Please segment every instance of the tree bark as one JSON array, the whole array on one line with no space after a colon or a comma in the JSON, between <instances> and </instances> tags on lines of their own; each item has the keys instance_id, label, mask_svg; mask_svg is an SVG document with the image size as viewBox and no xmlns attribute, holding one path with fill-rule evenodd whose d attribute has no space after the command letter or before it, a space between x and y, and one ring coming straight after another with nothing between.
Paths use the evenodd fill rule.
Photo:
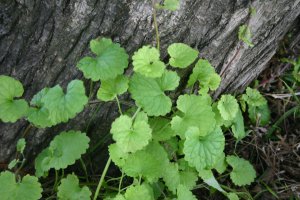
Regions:
<instances>
[{"instance_id":1,"label":"tree bark","mask_svg":"<svg viewBox=\"0 0 300 200\"><path fill-rule=\"evenodd\" d=\"M82 75L75 66L79 59L90 52L88 46L90 40L99 36L109 37L118 42L131 54L144 44L155 44L155 33L152 21L151 0L0 0L0 74L8 75L18 79L23 83L25 90L24 96L28 101L40 90L46 86L50 87L60 83L64 88L70 80L77 78L81 79ZM175 42L184 42L199 50L200 56L208 59L222 76L222 83L220 88L215 94L216 98L220 93L242 91L265 68L267 63L275 53L279 42L287 32L300 13L300 0L294 0L185 0L181 0L180 9L174 12L160 11L157 14L162 46L162 57L166 56L166 49L169 44ZM112 103L90 105L74 119L67 123L46 129L31 128L27 133L27 156L33 158L60 131L72 129L86 131L92 139L92 145L94 145L109 132L111 122L117 115L117 105ZM21 120L13 124L0 123L0 163L7 163L14 157L16 141L23 135L28 124L25 120ZM237 38L238 27L243 24L247 24L251 29L254 48L249 48L241 43ZM256 8L256 14L250 14L250 8Z\"/></svg>"}]
</instances>

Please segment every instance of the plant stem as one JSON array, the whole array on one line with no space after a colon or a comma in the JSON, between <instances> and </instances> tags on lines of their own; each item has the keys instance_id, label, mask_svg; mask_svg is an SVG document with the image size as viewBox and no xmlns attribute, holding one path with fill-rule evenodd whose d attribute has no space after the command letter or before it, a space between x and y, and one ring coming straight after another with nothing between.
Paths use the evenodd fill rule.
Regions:
<instances>
[{"instance_id":1,"label":"plant stem","mask_svg":"<svg viewBox=\"0 0 300 200\"><path fill-rule=\"evenodd\" d=\"M59 171L55 170L55 181L53 187L52 192L56 191L56 189L58 182L58 172Z\"/></svg>"},{"instance_id":2,"label":"plant stem","mask_svg":"<svg viewBox=\"0 0 300 200\"><path fill-rule=\"evenodd\" d=\"M118 194L120 194L122 185L123 177L124 177L124 173L122 170L121 180L120 178L118 190Z\"/></svg>"},{"instance_id":3,"label":"plant stem","mask_svg":"<svg viewBox=\"0 0 300 200\"><path fill-rule=\"evenodd\" d=\"M82 158L80 158L80 162L84 171L85 175L86 181L89 182L88 175L87 171L86 166Z\"/></svg>"},{"instance_id":4,"label":"plant stem","mask_svg":"<svg viewBox=\"0 0 300 200\"><path fill-rule=\"evenodd\" d=\"M104 170L102 174L96 190L93 200L96 200L99 194L99 192L103 183L105 177L109 167L112 160L110 156L105 166Z\"/></svg>"},{"instance_id":5,"label":"plant stem","mask_svg":"<svg viewBox=\"0 0 300 200\"><path fill-rule=\"evenodd\" d=\"M160 37L158 27L156 13L155 2L156 4L155 0L152 0L153 14L153 19L156 35L156 40L157 48L160 52Z\"/></svg>"},{"instance_id":6,"label":"plant stem","mask_svg":"<svg viewBox=\"0 0 300 200\"><path fill-rule=\"evenodd\" d=\"M120 102L117 95L116 96L117 97L115 97L118 107L120 115L123 115L122 110L120 104Z\"/></svg>"},{"instance_id":7,"label":"plant stem","mask_svg":"<svg viewBox=\"0 0 300 200\"><path fill-rule=\"evenodd\" d=\"M132 119L133 121L139 112L140 112L141 108L142 107L139 107L132 117Z\"/></svg>"},{"instance_id":8,"label":"plant stem","mask_svg":"<svg viewBox=\"0 0 300 200\"><path fill-rule=\"evenodd\" d=\"M292 114L299 111L300 110L300 106L296 106L292 108L283 114L273 125L269 130L266 135L267 138L269 138L282 122L283 120Z\"/></svg>"},{"instance_id":9,"label":"plant stem","mask_svg":"<svg viewBox=\"0 0 300 200\"><path fill-rule=\"evenodd\" d=\"M17 176L24 165L26 160L24 157L23 152L22 154L22 158L23 156L21 164L17 170L16 169L15 175Z\"/></svg>"},{"instance_id":10,"label":"plant stem","mask_svg":"<svg viewBox=\"0 0 300 200\"><path fill-rule=\"evenodd\" d=\"M22 137L25 138L27 134L28 134L30 130L33 126L30 124L26 127L26 128L24 132Z\"/></svg>"}]
</instances>

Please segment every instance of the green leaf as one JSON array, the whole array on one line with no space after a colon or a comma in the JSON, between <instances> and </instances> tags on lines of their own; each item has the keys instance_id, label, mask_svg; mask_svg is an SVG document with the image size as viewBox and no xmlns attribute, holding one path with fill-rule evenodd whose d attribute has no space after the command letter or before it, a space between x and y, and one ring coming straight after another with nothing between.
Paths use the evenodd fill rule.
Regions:
<instances>
[{"instance_id":1,"label":"green leaf","mask_svg":"<svg viewBox=\"0 0 300 200\"><path fill-rule=\"evenodd\" d=\"M147 145L145 149L136 152L132 154L129 154L128 158L126 160L125 164L122 168L127 175L131 177L137 177L142 176L146 178L150 183L156 181L157 179L162 177L165 171L165 169L169 162L166 151L164 149L159 143L155 142L152 142L148 145Z\"/></svg>"},{"instance_id":2,"label":"green leaf","mask_svg":"<svg viewBox=\"0 0 300 200\"><path fill-rule=\"evenodd\" d=\"M241 158L234 156L227 156L226 159L227 162L233 169L230 174L230 177L234 184L238 186L242 186L249 185L253 182L256 176L256 173L253 167L250 163L250 162L242 158Z\"/></svg>"},{"instance_id":3,"label":"green leaf","mask_svg":"<svg viewBox=\"0 0 300 200\"><path fill-rule=\"evenodd\" d=\"M104 200L126 200L124 196L120 194L118 194L114 197L105 197Z\"/></svg>"},{"instance_id":4,"label":"green leaf","mask_svg":"<svg viewBox=\"0 0 300 200\"><path fill-rule=\"evenodd\" d=\"M206 184L223 193L225 193L225 192L221 187L217 180L215 178L211 170L203 170L199 172L199 175L203 180Z\"/></svg>"},{"instance_id":5,"label":"green leaf","mask_svg":"<svg viewBox=\"0 0 300 200\"><path fill-rule=\"evenodd\" d=\"M238 111L235 118L233 120L231 128L232 131L234 136L238 141L243 139L243 138L247 136L246 131L245 133L244 120L241 110L238 107Z\"/></svg>"},{"instance_id":6,"label":"green leaf","mask_svg":"<svg viewBox=\"0 0 300 200\"><path fill-rule=\"evenodd\" d=\"M161 195L163 195L166 187L165 188L165 183L164 185L163 181L158 180L160 181L149 184L151 187L153 192L153 196L155 200L160 199Z\"/></svg>"},{"instance_id":7,"label":"green leaf","mask_svg":"<svg viewBox=\"0 0 300 200\"><path fill-rule=\"evenodd\" d=\"M196 183L198 179L198 176L196 172L192 171L181 171L179 172L180 178L180 183L185 186L189 189L191 190L192 189L196 186Z\"/></svg>"},{"instance_id":8,"label":"green leaf","mask_svg":"<svg viewBox=\"0 0 300 200\"><path fill-rule=\"evenodd\" d=\"M193 126L197 127L202 135L205 135L212 131L213 131L216 122L214 118L215 115L212 110L211 106L206 103L206 99L200 96L192 95L180 95L177 101L177 107L183 114L179 116L180 115L174 116L171 122L172 129L182 138L184 138L184 135L186 131L187 131L189 127Z\"/></svg>"},{"instance_id":9,"label":"green leaf","mask_svg":"<svg viewBox=\"0 0 300 200\"><path fill-rule=\"evenodd\" d=\"M193 70L193 72L190 76L188 81L188 85L189 87L194 85L198 80L199 82L199 86L205 90L208 90L208 88L212 90L216 90L218 88L221 81L221 80L220 76L216 73L214 68L210 63L209 61L204 59L200 59L196 64Z\"/></svg>"},{"instance_id":10,"label":"green leaf","mask_svg":"<svg viewBox=\"0 0 300 200\"><path fill-rule=\"evenodd\" d=\"M26 142L24 138L22 138L18 140L17 145L17 151L21 153L23 153L24 150L26 145Z\"/></svg>"},{"instance_id":11,"label":"green leaf","mask_svg":"<svg viewBox=\"0 0 300 200\"><path fill-rule=\"evenodd\" d=\"M177 200L197 200L197 199L192 193L186 186L180 184L177 189Z\"/></svg>"},{"instance_id":12,"label":"green leaf","mask_svg":"<svg viewBox=\"0 0 300 200\"><path fill-rule=\"evenodd\" d=\"M125 197L126 200L154 200L153 193L153 192L150 186L149 186L145 184L141 184L143 185L131 186L126 190Z\"/></svg>"},{"instance_id":13,"label":"green leaf","mask_svg":"<svg viewBox=\"0 0 300 200\"><path fill-rule=\"evenodd\" d=\"M9 169L11 170L12 169L18 164L19 160L15 159L14 159L9 163L8 168Z\"/></svg>"},{"instance_id":14,"label":"green leaf","mask_svg":"<svg viewBox=\"0 0 300 200\"><path fill-rule=\"evenodd\" d=\"M165 171L163 175L163 179L166 185L170 191L174 194L176 194L176 192L177 188L180 183L180 176L177 163L170 163L169 162L168 167L165 168Z\"/></svg>"},{"instance_id":15,"label":"green leaf","mask_svg":"<svg viewBox=\"0 0 300 200\"><path fill-rule=\"evenodd\" d=\"M246 94L243 94L242 97L243 100L246 101L249 106L261 106L267 104L267 100L263 97L257 89L253 89L249 87L247 87L246 92Z\"/></svg>"},{"instance_id":16,"label":"green leaf","mask_svg":"<svg viewBox=\"0 0 300 200\"><path fill-rule=\"evenodd\" d=\"M82 200L82 199L86 200L90 199L91 194L92 194L88 187L86 186L85 186L81 188L79 185L79 181L76 175L72 174L69 174L67 177L61 180L61 184L59 185L57 194L58 198L58 199L65 200Z\"/></svg>"},{"instance_id":17,"label":"green leaf","mask_svg":"<svg viewBox=\"0 0 300 200\"><path fill-rule=\"evenodd\" d=\"M64 94L63 89L58 85L54 87L49 89L42 99L42 103L43 103L45 108L49 111L49 119L55 124L62 122L66 122L70 119L75 117L77 113L81 112L84 108L88 101L88 99L85 93L85 89L82 81L78 80L72 80L68 85L66 94Z\"/></svg>"},{"instance_id":18,"label":"green leaf","mask_svg":"<svg viewBox=\"0 0 300 200\"><path fill-rule=\"evenodd\" d=\"M237 194L233 193L228 193L227 196L228 199L231 200L239 200L239 196L238 198Z\"/></svg>"},{"instance_id":19,"label":"green leaf","mask_svg":"<svg viewBox=\"0 0 300 200\"><path fill-rule=\"evenodd\" d=\"M111 132L116 143L124 152L137 152L135 151L140 150L143 148L147 145L148 145L149 141L152 137L151 131L152 133L152 131L150 127L146 121L142 121L137 119L133 122L132 118L129 117L125 115L122 115L113 122L112 125Z\"/></svg>"},{"instance_id":20,"label":"green leaf","mask_svg":"<svg viewBox=\"0 0 300 200\"><path fill-rule=\"evenodd\" d=\"M150 126L152 130L152 136L154 140L160 141L164 141L168 140L172 137L175 136L175 132L173 131L171 127L170 120L169 120L165 118L159 117L155 117L157 118L151 118L149 121Z\"/></svg>"},{"instance_id":21,"label":"green leaf","mask_svg":"<svg viewBox=\"0 0 300 200\"><path fill-rule=\"evenodd\" d=\"M214 130L205 136L201 136L200 132L198 128L192 129L188 129L191 131L187 131L185 135L187 140L184 143L184 147L183 151L185 155L185 160L188 161L189 165L196 168L198 172L204 169L210 169L216 164L217 160L221 155L224 149L225 145L225 139L221 129L217 126Z\"/></svg>"},{"instance_id":22,"label":"green leaf","mask_svg":"<svg viewBox=\"0 0 300 200\"><path fill-rule=\"evenodd\" d=\"M219 109L217 107L218 104L217 103L218 102L213 103L212 108L212 109L215 114L216 125L219 126L225 125L223 126L227 127L230 127L232 125L232 121L224 120L221 115Z\"/></svg>"},{"instance_id":23,"label":"green leaf","mask_svg":"<svg viewBox=\"0 0 300 200\"><path fill-rule=\"evenodd\" d=\"M114 99L117 95L120 95L126 92L128 88L128 83L129 81L127 77L122 75L120 75L115 78L101 81L101 85L100 88L97 93L97 97L99 100L106 101L110 101Z\"/></svg>"},{"instance_id":24,"label":"green leaf","mask_svg":"<svg viewBox=\"0 0 300 200\"><path fill-rule=\"evenodd\" d=\"M175 157L176 157L177 152L179 154L178 150L179 146L179 142L177 137L174 137L170 138L170 139L163 142L163 146L165 150L168 154L168 158L171 160Z\"/></svg>"},{"instance_id":25,"label":"green leaf","mask_svg":"<svg viewBox=\"0 0 300 200\"><path fill-rule=\"evenodd\" d=\"M246 103L244 99L242 98L240 98L239 101L241 108L242 112L246 112Z\"/></svg>"},{"instance_id":26,"label":"green leaf","mask_svg":"<svg viewBox=\"0 0 300 200\"><path fill-rule=\"evenodd\" d=\"M185 44L181 43L172 43L168 48L168 52L170 56L170 58L169 62L172 67L185 68L192 64L196 59L198 56L198 51Z\"/></svg>"},{"instance_id":27,"label":"green leaf","mask_svg":"<svg viewBox=\"0 0 300 200\"><path fill-rule=\"evenodd\" d=\"M256 8L255 7L251 7L250 6L249 11L251 15L251 16L255 16L257 12L256 13Z\"/></svg>"},{"instance_id":28,"label":"green leaf","mask_svg":"<svg viewBox=\"0 0 300 200\"><path fill-rule=\"evenodd\" d=\"M55 168L57 170L61 169L65 169L69 165L75 164L75 161L81 157L81 155L85 153L89 145L89 139L86 134L78 131L69 131L67 132L63 132L56 136L51 142L48 148L44 149L37 157L35 161L36 175L38 177L43 176L45 172L49 171L51 168Z\"/></svg>"},{"instance_id":29,"label":"green leaf","mask_svg":"<svg viewBox=\"0 0 300 200\"><path fill-rule=\"evenodd\" d=\"M134 99L139 107L143 108L146 113L150 116L155 116L164 115L171 111L172 102L170 98L163 92L173 90L179 85L179 78L176 72L169 71L165 71L161 77L154 79L145 77L139 74L134 74L130 80L129 89L133 99Z\"/></svg>"},{"instance_id":30,"label":"green leaf","mask_svg":"<svg viewBox=\"0 0 300 200\"><path fill-rule=\"evenodd\" d=\"M132 57L133 62L132 63L134 67L133 70L138 73L145 76L145 77L156 78L161 77L164 72L166 67L164 63L160 60L160 55L158 50L154 47L146 46L141 47L137 52L136 51Z\"/></svg>"},{"instance_id":31,"label":"green leaf","mask_svg":"<svg viewBox=\"0 0 300 200\"><path fill-rule=\"evenodd\" d=\"M52 126L56 124L52 122L49 117L49 112L47 108L45 108L44 104L42 101L42 100L47 93L49 89L50 88L44 88L35 95L34 96L30 102L31 106L28 114L27 119L29 121L37 127L44 128Z\"/></svg>"},{"instance_id":32,"label":"green leaf","mask_svg":"<svg viewBox=\"0 0 300 200\"><path fill-rule=\"evenodd\" d=\"M118 45L116 44L114 44L111 39L107 38L97 38L90 41L90 48L92 52L98 56L104 53L108 53L105 51L110 51L113 49L109 49L114 47Z\"/></svg>"},{"instance_id":33,"label":"green leaf","mask_svg":"<svg viewBox=\"0 0 300 200\"><path fill-rule=\"evenodd\" d=\"M216 171L220 174L224 173L227 167L227 164L225 160L225 153L223 152L219 157L217 160L217 161L213 168L217 170Z\"/></svg>"},{"instance_id":34,"label":"green leaf","mask_svg":"<svg viewBox=\"0 0 300 200\"><path fill-rule=\"evenodd\" d=\"M128 158L128 153L124 152L122 148L115 143L114 144L110 144L108 148L109 148L109 154L112 159L112 160L118 167L122 167L125 163L127 158Z\"/></svg>"},{"instance_id":35,"label":"green leaf","mask_svg":"<svg viewBox=\"0 0 300 200\"><path fill-rule=\"evenodd\" d=\"M180 4L180 0L164 0L164 1L163 5L159 5L156 7L163 9L171 11L175 11L179 9Z\"/></svg>"},{"instance_id":36,"label":"green leaf","mask_svg":"<svg viewBox=\"0 0 300 200\"><path fill-rule=\"evenodd\" d=\"M163 175L163 180L164 180L166 185L170 191L172 191L173 194L176 194L177 187L181 184L183 185L189 189L193 189L194 186L196 186L196 181L198 180L198 176L196 172L195 174L195 171L188 171L187 169L183 171L179 170L178 164L176 163L170 163L165 169L165 171Z\"/></svg>"},{"instance_id":37,"label":"green leaf","mask_svg":"<svg viewBox=\"0 0 300 200\"><path fill-rule=\"evenodd\" d=\"M220 112L221 115L224 120L233 120L236 116L238 112L239 108L239 106L236 99L231 95L222 95L221 99L219 100L218 105L217 107Z\"/></svg>"},{"instance_id":38,"label":"green leaf","mask_svg":"<svg viewBox=\"0 0 300 200\"><path fill-rule=\"evenodd\" d=\"M90 79L93 81L112 79L116 78L119 75L123 74L124 70L128 65L128 59L129 57L126 52L124 48L120 47L120 45L116 43L113 43L111 39L103 38L102 39L98 39L90 41L90 47L92 51L96 54L96 58L90 57L85 57L79 61L77 65L78 69L83 72L85 78Z\"/></svg>"},{"instance_id":39,"label":"green leaf","mask_svg":"<svg viewBox=\"0 0 300 200\"><path fill-rule=\"evenodd\" d=\"M270 121L270 110L267 103L263 105L259 106L249 106L248 109L249 117L252 123L256 124L257 122L258 121L259 121L259 125L263 125L261 126L267 125Z\"/></svg>"},{"instance_id":40,"label":"green leaf","mask_svg":"<svg viewBox=\"0 0 300 200\"><path fill-rule=\"evenodd\" d=\"M294 64L294 68L292 74L295 80L299 82L300 82L300 57L294 62L293 66Z\"/></svg>"},{"instance_id":41,"label":"green leaf","mask_svg":"<svg viewBox=\"0 0 300 200\"><path fill-rule=\"evenodd\" d=\"M243 94L242 97L242 101L243 101L247 102L248 106L248 110L249 118L251 119L252 123L257 123L257 121L259 121L259 125L265 125L269 123L270 117L270 111L268 107L267 100L262 96L258 90L254 89L248 87L246 90L246 94Z\"/></svg>"},{"instance_id":42,"label":"green leaf","mask_svg":"<svg viewBox=\"0 0 300 200\"><path fill-rule=\"evenodd\" d=\"M42 189L41 185L36 177L27 175L23 177L23 178L20 182L16 182L16 178L14 174L8 171L5 171L0 173L0 183L1 187L0 188L1 200L37 200L41 198L42 196Z\"/></svg>"},{"instance_id":43,"label":"green leaf","mask_svg":"<svg viewBox=\"0 0 300 200\"><path fill-rule=\"evenodd\" d=\"M253 47L254 46L251 40L252 35L251 34L250 28L248 26L244 25L240 26L239 29L238 36L239 40L240 40L247 44L249 47Z\"/></svg>"},{"instance_id":44,"label":"green leaf","mask_svg":"<svg viewBox=\"0 0 300 200\"><path fill-rule=\"evenodd\" d=\"M8 76L2 75L0 75L0 119L4 122L15 122L19 119L26 115L28 111L28 106L27 102L23 99L14 99L22 96L24 91L22 84L17 80Z\"/></svg>"},{"instance_id":45,"label":"green leaf","mask_svg":"<svg viewBox=\"0 0 300 200\"><path fill-rule=\"evenodd\" d=\"M143 121L148 123L149 119L148 121L148 116L145 112L141 111L140 111L136 114L135 119L135 121ZM135 112L131 115L128 116L134 117L133 116L137 110L135 110Z\"/></svg>"}]
</instances>

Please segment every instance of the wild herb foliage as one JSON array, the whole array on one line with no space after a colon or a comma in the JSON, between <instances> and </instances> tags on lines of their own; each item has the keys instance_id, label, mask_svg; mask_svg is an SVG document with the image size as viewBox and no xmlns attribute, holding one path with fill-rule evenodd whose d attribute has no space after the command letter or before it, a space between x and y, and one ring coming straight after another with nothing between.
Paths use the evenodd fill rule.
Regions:
<instances>
[{"instance_id":1,"label":"wild herb foliage","mask_svg":"<svg viewBox=\"0 0 300 200\"><path fill-rule=\"evenodd\" d=\"M240 26L239 29L238 38L250 47L252 47L255 45L252 42L251 36L252 37L251 31L249 27L250 26L244 25Z\"/></svg>"},{"instance_id":2,"label":"wild herb foliage","mask_svg":"<svg viewBox=\"0 0 300 200\"><path fill-rule=\"evenodd\" d=\"M218 89L221 79L208 60L198 58L199 52L186 44L180 43L171 44L167 50L169 57L168 64L162 61L160 55L160 49L149 45L141 47L132 55L133 74L124 76L124 71L128 66L129 56L123 47L107 38L98 38L90 41L90 49L96 56L82 58L76 66L90 82L100 81L101 85L97 93L98 101L116 101L121 115L112 123L110 132L115 143L108 145L109 157L93 198L122 200L159 199L163 194L165 198L175 198L185 200L196 199L192 192L199 180L222 193L230 199L239 199L238 194L231 192L217 182L215 177L228 172L233 183L237 186L249 185L255 180L256 174L252 165L242 158L232 155L225 155L225 138L223 130L232 129L233 137L238 141L247 136L244 125L242 110L246 111L247 106L250 119L254 122L264 124L269 121L269 113L266 100L257 90L249 88L240 100L242 109L234 96L227 94L221 96L219 100L215 101L210 97L211 92ZM73 80L68 84L66 92L58 85L51 88L44 88L33 97L29 105L24 99L20 99L23 94L23 85L18 81L11 77L0 75L0 119L4 122L14 122L19 119L24 118L37 128L43 128L50 127L69 120L73 118L87 106L89 99L86 94L86 90L82 80ZM79 131L72 130L58 134L51 142L35 159L36 177L27 175L21 179L17 173L24 163L23 152L26 144L25 139L18 140L17 151L22 155L23 159L15 159L10 164L10 169L17 169L15 174L8 171L2 172L0 176L0 191L2 199L24 199L35 200L41 197L42 189L38 179L47 176L50 170L55 170L56 174L74 163L87 151L90 141L86 134ZM57 193L57 199L90 199L92 193L88 187L80 185L78 177L74 174L69 174L61 180L55 182L53 188ZM122 173L119 185L118 192L113 192L99 194L107 171L112 160ZM193 66L193 71L187 82L186 89L178 97L174 92L179 85L181 78L176 71ZM130 112L124 112L118 97L128 91L135 103ZM156 5L156 9L176 10L179 5L179 0L165 0L162 5ZM251 46L250 33L247 27L241 27L239 37ZM122 189L122 180L124 176L131 177L134 181L126 189Z\"/></svg>"}]
</instances>

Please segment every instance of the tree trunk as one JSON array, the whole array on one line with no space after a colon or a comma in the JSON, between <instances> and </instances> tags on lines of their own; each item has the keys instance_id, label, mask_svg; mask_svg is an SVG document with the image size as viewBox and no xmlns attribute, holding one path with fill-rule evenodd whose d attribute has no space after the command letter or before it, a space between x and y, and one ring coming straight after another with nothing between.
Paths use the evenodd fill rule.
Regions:
<instances>
[{"instance_id":1,"label":"tree trunk","mask_svg":"<svg viewBox=\"0 0 300 200\"><path fill-rule=\"evenodd\" d=\"M0 74L8 75L18 79L23 83L25 90L25 97L29 102L34 94L46 86L50 87L59 84L66 86L69 81L76 78L82 78L82 74L77 70L75 66L79 59L89 52L88 44L90 40L99 36L109 37L118 42L131 54L144 44L154 44L155 33L152 20L151 0L0 0ZM185 0L181 0L180 10L174 12L164 11L158 11L158 21L161 39L163 58L169 44L175 42L184 42L199 50L200 56L209 60L222 75L222 83L220 89L215 93L217 97L220 93L227 92L242 91L264 68L276 51L279 42L287 32L300 13L300 0L294 0ZM72 129L86 131L92 139L93 146L108 133L112 121L117 115L117 107L113 102L104 104L90 104L79 116L65 124L46 129L33 128L25 130L29 123L22 119L13 124L5 124L0 121L0 163L8 163L14 155L16 142L26 131L27 149L26 155L32 159L60 131ZM239 41L237 35L238 29L241 24L247 24L251 29L254 48L248 48ZM250 14L250 8L256 8L256 14Z\"/></svg>"}]
</instances>

